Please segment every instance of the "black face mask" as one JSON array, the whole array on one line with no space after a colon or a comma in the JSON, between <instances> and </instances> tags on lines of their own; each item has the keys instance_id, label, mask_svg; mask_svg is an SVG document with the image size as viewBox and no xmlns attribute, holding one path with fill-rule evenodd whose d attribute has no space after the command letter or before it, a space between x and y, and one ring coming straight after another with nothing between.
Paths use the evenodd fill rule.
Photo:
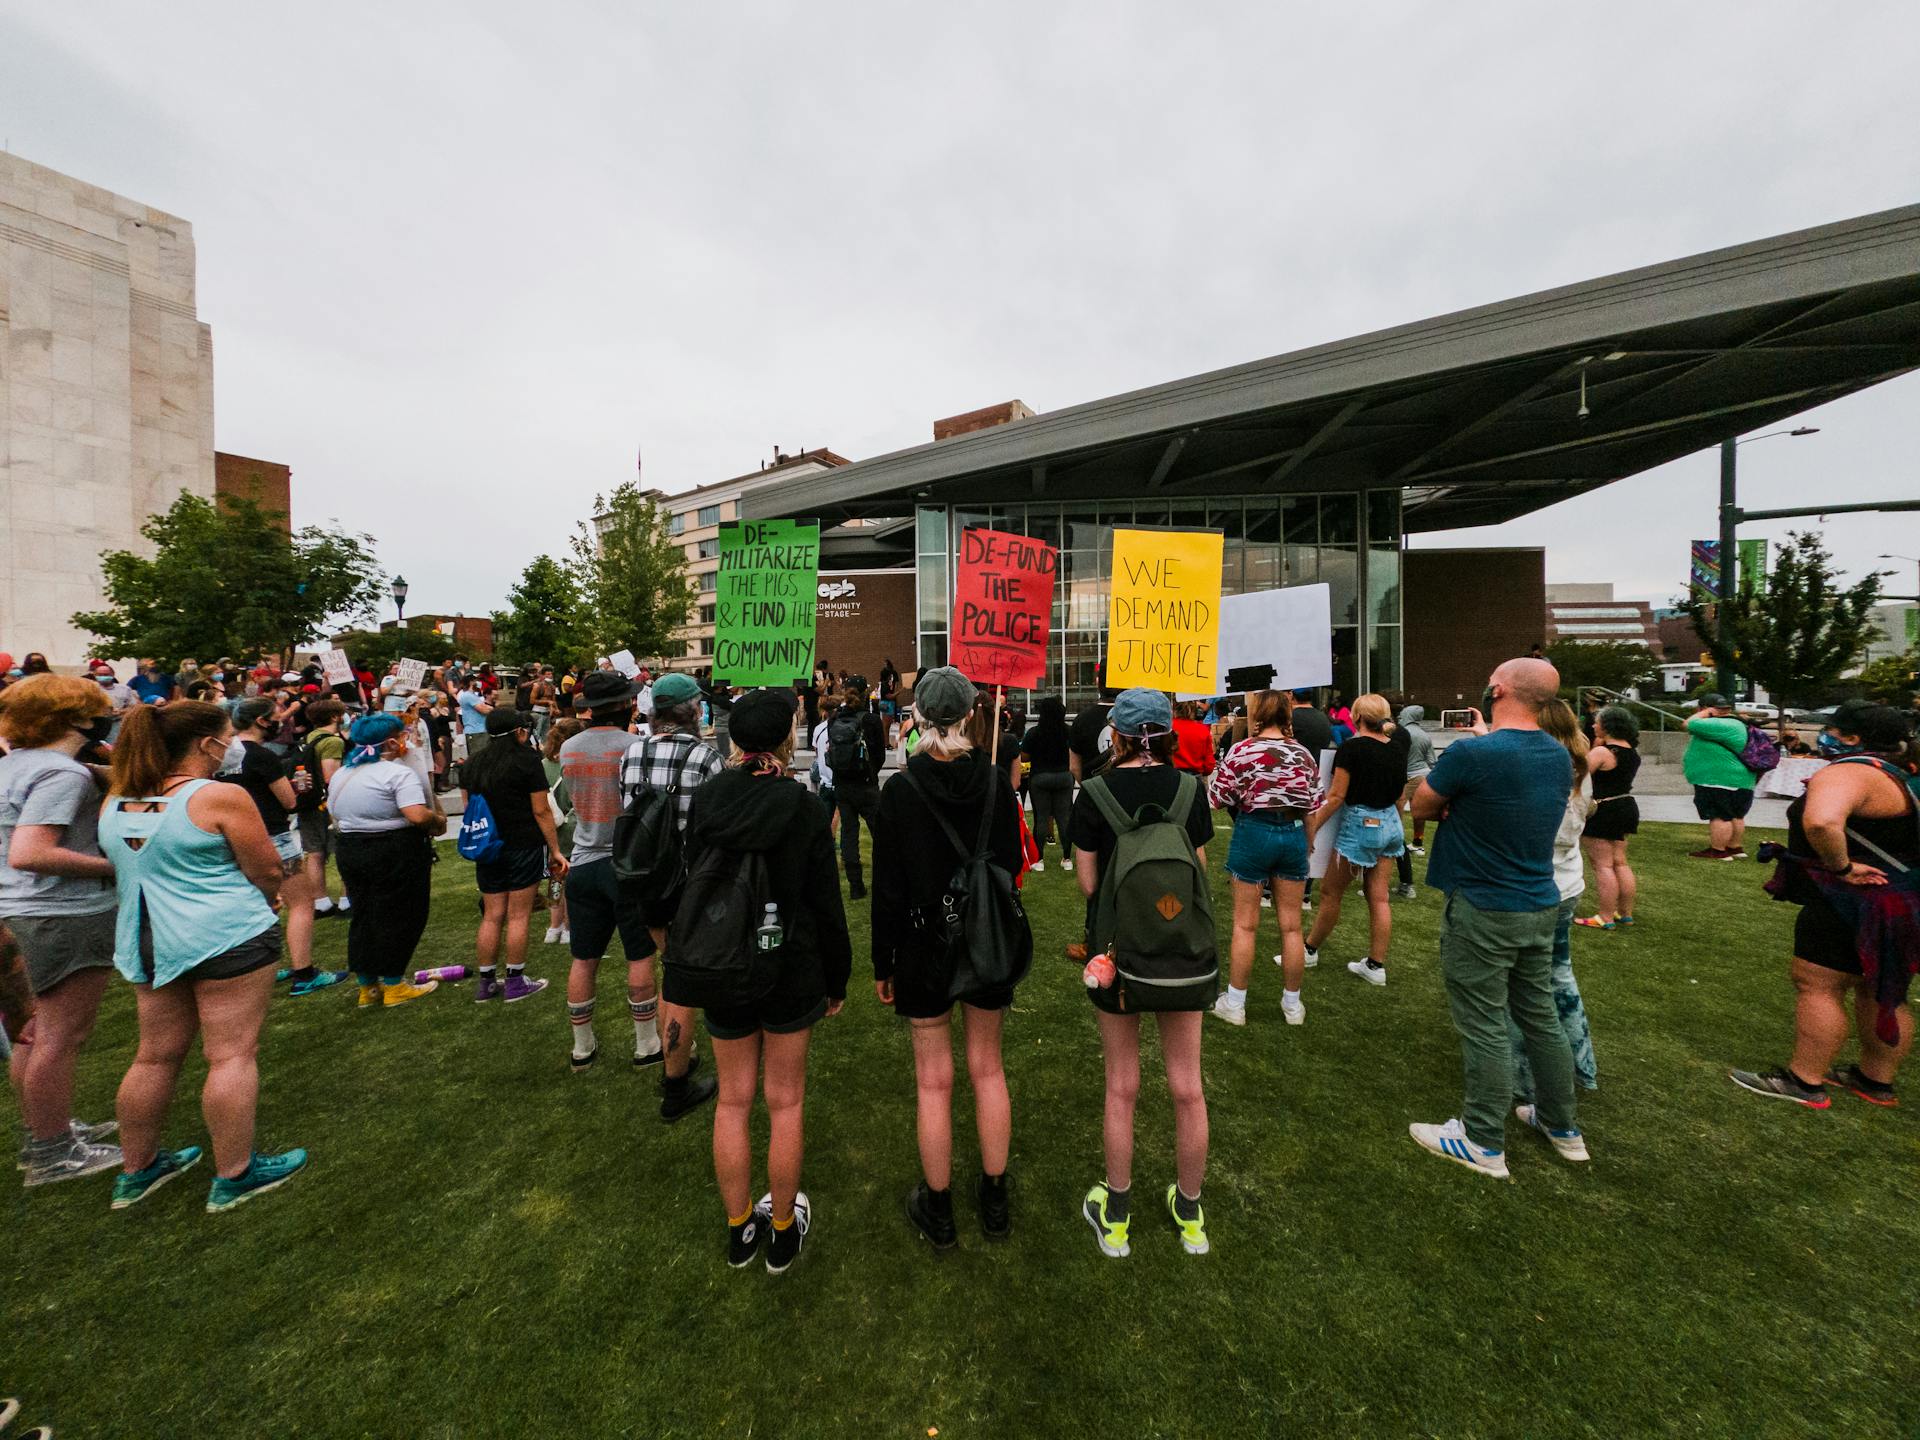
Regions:
<instances>
[{"instance_id":1,"label":"black face mask","mask_svg":"<svg viewBox=\"0 0 1920 1440\"><path fill-rule=\"evenodd\" d=\"M111 734L113 719L111 715L101 715L83 727L75 727L90 744L101 744L106 742Z\"/></svg>"}]
</instances>

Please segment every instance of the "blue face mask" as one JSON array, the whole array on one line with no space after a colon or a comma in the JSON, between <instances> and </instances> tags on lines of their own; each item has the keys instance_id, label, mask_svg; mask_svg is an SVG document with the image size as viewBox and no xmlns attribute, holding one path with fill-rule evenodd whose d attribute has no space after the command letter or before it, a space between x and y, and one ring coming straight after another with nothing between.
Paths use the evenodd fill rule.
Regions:
<instances>
[{"instance_id":1,"label":"blue face mask","mask_svg":"<svg viewBox=\"0 0 1920 1440\"><path fill-rule=\"evenodd\" d=\"M1858 743L1848 744L1835 734L1823 732L1818 739L1816 748L1821 757L1832 758L1861 753L1864 747Z\"/></svg>"}]
</instances>

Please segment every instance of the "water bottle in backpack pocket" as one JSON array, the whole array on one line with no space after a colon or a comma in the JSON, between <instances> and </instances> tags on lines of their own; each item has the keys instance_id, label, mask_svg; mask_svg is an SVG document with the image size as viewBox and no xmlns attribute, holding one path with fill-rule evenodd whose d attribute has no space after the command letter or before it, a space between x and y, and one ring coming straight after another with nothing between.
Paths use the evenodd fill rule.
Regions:
<instances>
[{"instance_id":1,"label":"water bottle in backpack pocket","mask_svg":"<svg viewBox=\"0 0 1920 1440\"><path fill-rule=\"evenodd\" d=\"M1115 848L1097 890L1092 948L1112 956L1119 1009L1130 1011L1196 1010L1206 1008L1217 996L1219 975L1210 883L1185 827L1199 788L1194 775L1182 773L1170 808L1148 805L1131 814L1123 809L1102 776L1089 779L1083 788L1116 836Z\"/></svg>"},{"instance_id":2,"label":"water bottle in backpack pocket","mask_svg":"<svg viewBox=\"0 0 1920 1440\"><path fill-rule=\"evenodd\" d=\"M709 848L689 872L670 930L664 966L671 973L674 1002L698 1008L748 1006L766 997L778 979L785 935L771 891L764 853L716 847Z\"/></svg>"}]
</instances>

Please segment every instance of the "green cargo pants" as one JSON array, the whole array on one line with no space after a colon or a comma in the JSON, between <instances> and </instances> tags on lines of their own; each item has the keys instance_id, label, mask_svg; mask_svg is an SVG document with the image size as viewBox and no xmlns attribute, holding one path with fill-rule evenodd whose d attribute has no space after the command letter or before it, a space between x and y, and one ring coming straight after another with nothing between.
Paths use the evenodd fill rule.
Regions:
<instances>
[{"instance_id":1,"label":"green cargo pants","mask_svg":"<svg viewBox=\"0 0 1920 1440\"><path fill-rule=\"evenodd\" d=\"M1440 953L1451 1013L1462 1043L1465 1083L1462 1119L1468 1137L1475 1145L1504 1151L1505 1118L1513 1099L1513 1069L1508 1017L1519 1027L1532 1072L1540 1122L1553 1129L1577 1129L1572 1057L1560 1023L1551 985L1551 965L1558 906L1525 912L1482 911L1457 892L1448 897L1440 933Z\"/></svg>"}]
</instances>

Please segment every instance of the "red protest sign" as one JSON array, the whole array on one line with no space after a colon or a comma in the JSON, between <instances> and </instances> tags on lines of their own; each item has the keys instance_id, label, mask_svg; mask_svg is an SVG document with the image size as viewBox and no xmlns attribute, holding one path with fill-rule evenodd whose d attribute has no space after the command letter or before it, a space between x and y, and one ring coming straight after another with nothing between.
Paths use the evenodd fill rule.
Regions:
<instances>
[{"instance_id":1,"label":"red protest sign","mask_svg":"<svg viewBox=\"0 0 1920 1440\"><path fill-rule=\"evenodd\" d=\"M952 664L976 683L1032 689L1044 683L1047 643L1058 564L1056 547L1027 537L983 528L962 531L950 643Z\"/></svg>"}]
</instances>

